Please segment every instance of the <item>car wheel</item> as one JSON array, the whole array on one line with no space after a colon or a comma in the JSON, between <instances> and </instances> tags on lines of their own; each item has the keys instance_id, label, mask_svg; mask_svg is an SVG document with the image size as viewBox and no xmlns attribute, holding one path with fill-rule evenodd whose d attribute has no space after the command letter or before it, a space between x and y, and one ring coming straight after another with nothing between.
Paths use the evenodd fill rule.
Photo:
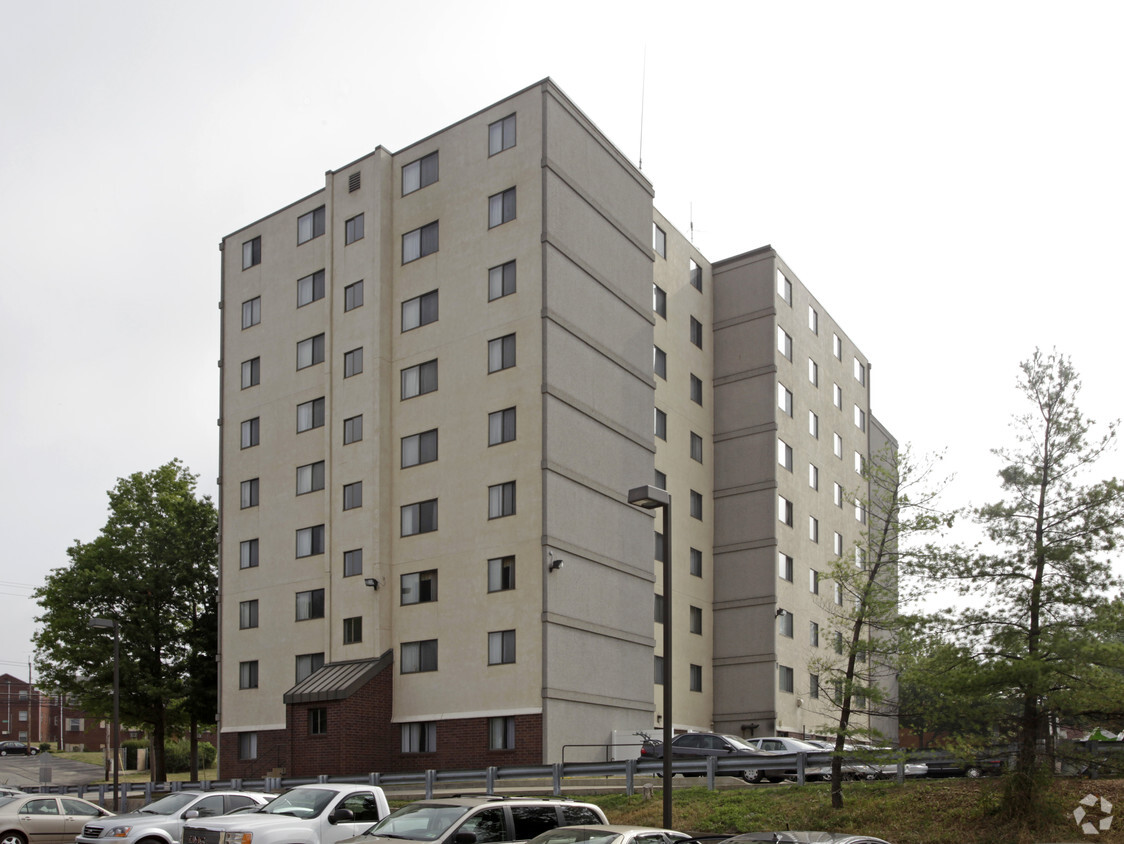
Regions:
<instances>
[{"instance_id":1,"label":"car wheel","mask_svg":"<svg viewBox=\"0 0 1124 844\"><path fill-rule=\"evenodd\" d=\"M740 772L740 775L743 780L748 783L758 783L762 781L762 773L758 770L748 770Z\"/></svg>"},{"instance_id":2,"label":"car wheel","mask_svg":"<svg viewBox=\"0 0 1124 844\"><path fill-rule=\"evenodd\" d=\"M8 754L7 750L0 750L0 756L7 756Z\"/></svg>"},{"instance_id":3,"label":"car wheel","mask_svg":"<svg viewBox=\"0 0 1124 844\"><path fill-rule=\"evenodd\" d=\"M17 831L9 831L0 836L0 844L28 844L25 836L21 833Z\"/></svg>"},{"instance_id":4,"label":"car wheel","mask_svg":"<svg viewBox=\"0 0 1124 844\"><path fill-rule=\"evenodd\" d=\"M979 767L975 766L969 766L965 771L965 776L969 778L980 778L982 775L982 771Z\"/></svg>"},{"instance_id":5,"label":"car wheel","mask_svg":"<svg viewBox=\"0 0 1124 844\"><path fill-rule=\"evenodd\" d=\"M38 754L38 749L29 749L28 753L30 756L34 756Z\"/></svg>"}]
</instances>

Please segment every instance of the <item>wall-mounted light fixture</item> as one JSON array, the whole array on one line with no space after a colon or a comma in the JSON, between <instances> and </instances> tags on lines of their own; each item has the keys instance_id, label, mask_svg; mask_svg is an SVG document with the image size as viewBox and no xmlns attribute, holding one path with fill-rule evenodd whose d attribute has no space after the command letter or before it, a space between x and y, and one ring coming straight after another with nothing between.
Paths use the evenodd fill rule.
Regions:
<instances>
[{"instance_id":1,"label":"wall-mounted light fixture","mask_svg":"<svg viewBox=\"0 0 1124 844\"><path fill-rule=\"evenodd\" d=\"M548 551L548 571L553 572L563 567L564 561L560 559L554 559L552 551Z\"/></svg>"},{"instance_id":2,"label":"wall-mounted light fixture","mask_svg":"<svg viewBox=\"0 0 1124 844\"><path fill-rule=\"evenodd\" d=\"M378 580L374 578L365 578L364 582L366 586L370 587L376 591L378 590L380 585Z\"/></svg>"}]
</instances>

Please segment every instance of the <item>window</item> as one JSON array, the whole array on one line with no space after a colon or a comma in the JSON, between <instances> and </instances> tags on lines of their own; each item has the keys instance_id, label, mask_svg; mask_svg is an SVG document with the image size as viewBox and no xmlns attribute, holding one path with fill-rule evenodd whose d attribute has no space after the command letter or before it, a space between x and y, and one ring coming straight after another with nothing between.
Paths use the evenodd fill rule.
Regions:
<instances>
[{"instance_id":1,"label":"window","mask_svg":"<svg viewBox=\"0 0 1124 844\"><path fill-rule=\"evenodd\" d=\"M692 663L689 667L689 675L690 691L695 692L702 692L702 667Z\"/></svg>"},{"instance_id":2,"label":"window","mask_svg":"<svg viewBox=\"0 0 1124 844\"><path fill-rule=\"evenodd\" d=\"M834 635L833 649L837 655L841 655L843 652L843 637L841 632L836 632ZM839 603L841 603L840 599Z\"/></svg>"},{"instance_id":3,"label":"window","mask_svg":"<svg viewBox=\"0 0 1124 844\"><path fill-rule=\"evenodd\" d=\"M325 205L298 217L298 234L297 241L298 245L302 244L325 233L325 224L326 220Z\"/></svg>"},{"instance_id":4,"label":"window","mask_svg":"<svg viewBox=\"0 0 1124 844\"><path fill-rule=\"evenodd\" d=\"M514 630L488 632L488 665L515 663L516 631Z\"/></svg>"},{"instance_id":5,"label":"window","mask_svg":"<svg viewBox=\"0 0 1124 844\"><path fill-rule=\"evenodd\" d=\"M406 264L439 251L439 225L436 221L406 233L402 235L402 263Z\"/></svg>"},{"instance_id":6,"label":"window","mask_svg":"<svg viewBox=\"0 0 1124 844\"><path fill-rule=\"evenodd\" d=\"M809 674L809 697L812 699L818 699L820 694L819 679L819 674Z\"/></svg>"},{"instance_id":7,"label":"window","mask_svg":"<svg viewBox=\"0 0 1124 844\"><path fill-rule=\"evenodd\" d=\"M437 460L438 432L436 428L421 433L401 438L401 467L405 468Z\"/></svg>"},{"instance_id":8,"label":"window","mask_svg":"<svg viewBox=\"0 0 1124 844\"><path fill-rule=\"evenodd\" d=\"M808 426L809 434L814 438L818 438L819 431L818 416L817 414L810 410L808 411Z\"/></svg>"},{"instance_id":9,"label":"window","mask_svg":"<svg viewBox=\"0 0 1124 844\"><path fill-rule=\"evenodd\" d=\"M854 405L854 423L859 430L865 432L866 428L866 418L865 413L858 405Z\"/></svg>"},{"instance_id":10,"label":"window","mask_svg":"<svg viewBox=\"0 0 1124 844\"><path fill-rule=\"evenodd\" d=\"M345 221L345 245L358 241L364 237L364 216L362 213Z\"/></svg>"},{"instance_id":11,"label":"window","mask_svg":"<svg viewBox=\"0 0 1124 844\"><path fill-rule=\"evenodd\" d=\"M702 520L703 516L703 498L701 493L691 490L690 493L690 513L691 517Z\"/></svg>"},{"instance_id":12,"label":"window","mask_svg":"<svg viewBox=\"0 0 1124 844\"><path fill-rule=\"evenodd\" d=\"M516 440L516 408L513 407L490 413L488 417L488 442L489 446Z\"/></svg>"},{"instance_id":13,"label":"window","mask_svg":"<svg viewBox=\"0 0 1124 844\"><path fill-rule=\"evenodd\" d=\"M860 384L865 386L866 382L866 368L856 357L853 361L853 369L855 380L857 380Z\"/></svg>"},{"instance_id":14,"label":"window","mask_svg":"<svg viewBox=\"0 0 1124 844\"><path fill-rule=\"evenodd\" d=\"M297 655L295 660L296 666L296 682L300 682L310 676L318 670L324 665L324 655L321 651L320 653L314 653Z\"/></svg>"},{"instance_id":15,"label":"window","mask_svg":"<svg viewBox=\"0 0 1124 844\"><path fill-rule=\"evenodd\" d=\"M835 506L839 507L843 507L843 487L837 482L833 482L833 498Z\"/></svg>"},{"instance_id":16,"label":"window","mask_svg":"<svg viewBox=\"0 0 1124 844\"><path fill-rule=\"evenodd\" d=\"M819 522L817 518L809 515L809 538L812 542L817 543L819 542Z\"/></svg>"},{"instance_id":17,"label":"window","mask_svg":"<svg viewBox=\"0 0 1124 844\"><path fill-rule=\"evenodd\" d=\"M325 461L320 461L297 467L296 474L296 494L300 495L324 489L325 481Z\"/></svg>"},{"instance_id":18,"label":"window","mask_svg":"<svg viewBox=\"0 0 1124 844\"><path fill-rule=\"evenodd\" d=\"M693 259L689 259L689 284L701 292L702 290L702 269Z\"/></svg>"},{"instance_id":19,"label":"window","mask_svg":"<svg viewBox=\"0 0 1124 844\"><path fill-rule=\"evenodd\" d=\"M320 270L312 274L298 279L297 284L298 289L297 304L298 309L325 297L325 270Z\"/></svg>"},{"instance_id":20,"label":"window","mask_svg":"<svg viewBox=\"0 0 1124 844\"><path fill-rule=\"evenodd\" d=\"M260 423L260 416L241 422L241 449L253 447L259 445Z\"/></svg>"},{"instance_id":21,"label":"window","mask_svg":"<svg viewBox=\"0 0 1124 844\"><path fill-rule=\"evenodd\" d=\"M258 660L244 661L239 663L239 689L249 689L258 688Z\"/></svg>"},{"instance_id":22,"label":"window","mask_svg":"<svg viewBox=\"0 0 1124 844\"><path fill-rule=\"evenodd\" d=\"M363 349L362 347L349 351L344 354L344 379L358 374L363 373Z\"/></svg>"},{"instance_id":23,"label":"window","mask_svg":"<svg viewBox=\"0 0 1124 844\"><path fill-rule=\"evenodd\" d=\"M515 480L500 484L489 486L488 491L488 518L493 519L508 516L515 514Z\"/></svg>"},{"instance_id":24,"label":"window","mask_svg":"<svg viewBox=\"0 0 1124 844\"><path fill-rule=\"evenodd\" d=\"M818 387L818 366L817 362L810 358L808 360L808 377L811 384Z\"/></svg>"},{"instance_id":25,"label":"window","mask_svg":"<svg viewBox=\"0 0 1124 844\"><path fill-rule=\"evenodd\" d=\"M654 656L654 684L659 685L664 685L664 664L662 656Z\"/></svg>"},{"instance_id":26,"label":"window","mask_svg":"<svg viewBox=\"0 0 1124 844\"><path fill-rule=\"evenodd\" d=\"M261 297L259 296L246 301L242 305L242 330L261 323Z\"/></svg>"},{"instance_id":27,"label":"window","mask_svg":"<svg viewBox=\"0 0 1124 844\"><path fill-rule=\"evenodd\" d=\"M792 472L793 458L792 448L782 440L778 438L777 443L777 454L778 464L787 470Z\"/></svg>"},{"instance_id":28,"label":"window","mask_svg":"<svg viewBox=\"0 0 1124 844\"><path fill-rule=\"evenodd\" d=\"M503 557L488 559L487 564L488 592L508 591L515 588L515 560L514 556Z\"/></svg>"},{"instance_id":29,"label":"window","mask_svg":"<svg viewBox=\"0 0 1124 844\"><path fill-rule=\"evenodd\" d=\"M653 309L657 315L666 319L667 297L666 293L662 288L653 283Z\"/></svg>"},{"instance_id":30,"label":"window","mask_svg":"<svg viewBox=\"0 0 1124 844\"><path fill-rule=\"evenodd\" d=\"M324 603L325 589L320 589L296 592L296 622L324 617Z\"/></svg>"},{"instance_id":31,"label":"window","mask_svg":"<svg viewBox=\"0 0 1124 844\"><path fill-rule=\"evenodd\" d=\"M298 370L323 362L325 354L325 334L322 333L313 337L298 342L296 366Z\"/></svg>"},{"instance_id":32,"label":"window","mask_svg":"<svg viewBox=\"0 0 1124 844\"><path fill-rule=\"evenodd\" d=\"M863 469L863 459L861 453L855 450L854 455L854 471L861 474Z\"/></svg>"},{"instance_id":33,"label":"window","mask_svg":"<svg viewBox=\"0 0 1124 844\"><path fill-rule=\"evenodd\" d=\"M345 312L349 311L362 306L364 302L364 292L363 281L361 280L344 287L344 308Z\"/></svg>"},{"instance_id":34,"label":"window","mask_svg":"<svg viewBox=\"0 0 1124 844\"><path fill-rule=\"evenodd\" d=\"M242 268L243 270L261 263L261 237L259 236L243 243L242 248Z\"/></svg>"},{"instance_id":35,"label":"window","mask_svg":"<svg viewBox=\"0 0 1124 844\"><path fill-rule=\"evenodd\" d=\"M401 749L403 753L411 753L434 752L436 748L436 722L419 722L402 724L401 731Z\"/></svg>"},{"instance_id":36,"label":"window","mask_svg":"<svg viewBox=\"0 0 1124 844\"><path fill-rule=\"evenodd\" d=\"M435 290L403 302L401 306L402 333L438 320L438 291Z\"/></svg>"},{"instance_id":37,"label":"window","mask_svg":"<svg viewBox=\"0 0 1124 844\"><path fill-rule=\"evenodd\" d=\"M855 519L862 524L866 525L866 506L860 501L856 500L854 504L855 512Z\"/></svg>"},{"instance_id":38,"label":"window","mask_svg":"<svg viewBox=\"0 0 1124 844\"><path fill-rule=\"evenodd\" d=\"M240 623L239 625L240 629L248 629L258 627L258 613L259 605L257 599L240 602L239 607Z\"/></svg>"},{"instance_id":39,"label":"window","mask_svg":"<svg viewBox=\"0 0 1124 844\"><path fill-rule=\"evenodd\" d=\"M690 374L690 397L691 401L701 406L703 403L703 387L702 380L693 374Z\"/></svg>"},{"instance_id":40,"label":"window","mask_svg":"<svg viewBox=\"0 0 1124 844\"><path fill-rule=\"evenodd\" d=\"M793 614L786 610L781 609L777 611L778 625L778 630L780 635L788 638L792 638L794 634L793 632L794 618Z\"/></svg>"},{"instance_id":41,"label":"window","mask_svg":"<svg viewBox=\"0 0 1124 844\"><path fill-rule=\"evenodd\" d=\"M300 558L323 554L325 549L325 528L323 524L296 530L296 557Z\"/></svg>"},{"instance_id":42,"label":"window","mask_svg":"<svg viewBox=\"0 0 1124 844\"><path fill-rule=\"evenodd\" d=\"M777 328L777 343L778 351L787 359L791 361L793 353L792 348L792 338L784 329L779 326Z\"/></svg>"},{"instance_id":43,"label":"window","mask_svg":"<svg viewBox=\"0 0 1124 844\"><path fill-rule=\"evenodd\" d=\"M654 623L664 623L665 617L664 595L654 594Z\"/></svg>"},{"instance_id":44,"label":"window","mask_svg":"<svg viewBox=\"0 0 1124 844\"><path fill-rule=\"evenodd\" d=\"M780 521L790 527L793 527L793 503L783 496L778 496L778 516Z\"/></svg>"},{"instance_id":45,"label":"window","mask_svg":"<svg viewBox=\"0 0 1124 844\"><path fill-rule=\"evenodd\" d=\"M658 562L663 562L665 558L664 553L665 549L663 539L663 534L658 531L654 531L654 559Z\"/></svg>"},{"instance_id":46,"label":"window","mask_svg":"<svg viewBox=\"0 0 1124 844\"><path fill-rule=\"evenodd\" d=\"M400 511L401 533L403 537L437 530L437 499L424 501L402 506Z\"/></svg>"},{"instance_id":47,"label":"window","mask_svg":"<svg viewBox=\"0 0 1124 844\"><path fill-rule=\"evenodd\" d=\"M501 265L490 268L488 282L488 297L490 301L512 294L516 291L516 261L510 261Z\"/></svg>"},{"instance_id":48,"label":"window","mask_svg":"<svg viewBox=\"0 0 1124 844\"><path fill-rule=\"evenodd\" d=\"M323 397L297 405L297 432L299 433L323 426L325 415L325 399Z\"/></svg>"},{"instance_id":49,"label":"window","mask_svg":"<svg viewBox=\"0 0 1124 844\"><path fill-rule=\"evenodd\" d=\"M317 707L308 709L309 721L309 735L322 735L327 733L327 709L322 707Z\"/></svg>"},{"instance_id":50,"label":"window","mask_svg":"<svg viewBox=\"0 0 1124 844\"><path fill-rule=\"evenodd\" d=\"M258 566L259 562L259 541L256 537L255 539L244 540L240 542L240 568L244 569Z\"/></svg>"},{"instance_id":51,"label":"window","mask_svg":"<svg viewBox=\"0 0 1124 844\"><path fill-rule=\"evenodd\" d=\"M841 339L837 334L833 334L833 353L836 358L841 361L842 359L842 343Z\"/></svg>"},{"instance_id":52,"label":"window","mask_svg":"<svg viewBox=\"0 0 1124 844\"><path fill-rule=\"evenodd\" d=\"M777 292L785 302L791 306L792 302L792 286L791 281L786 278L782 272L778 269L777 274Z\"/></svg>"},{"instance_id":53,"label":"window","mask_svg":"<svg viewBox=\"0 0 1124 844\"><path fill-rule=\"evenodd\" d=\"M701 463L703 462L703 442L702 437L691 431L690 438L690 455L692 460Z\"/></svg>"},{"instance_id":54,"label":"window","mask_svg":"<svg viewBox=\"0 0 1124 844\"><path fill-rule=\"evenodd\" d=\"M666 232L653 222L653 250L660 256L666 258Z\"/></svg>"},{"instance_id":55,"label":"window","mask_svg":"<svg viewBox=\"0 0 1124 844\"><path fill-rule=\"evenodd\" d=\"M489 729L489 750L509 750L515 748L515 718L511 716L503 717L490 717L488 721Z\"/></svg>"},{"instance_id":56,"label":"window","mask_svg":"<svg viewBox=\"0 0 1124 844\"><path fill-rule=\"evenodd\" d=\"M820 575L818 571L814 569L809 569L809 589L812 594L818 595L820 592Z\"/></svg>"},{"instance_id":57,"label":"window","mask_svg":"<svg viewBox=\"0 0 1124 844\"><path fill-rule=\"evenodd\" d=\"M436 639L407 642L401 643L401 674L417 673L437 670L438 648L438 643Z\"/></svg>"},{"instance_id":58,"label":"window","mask_svg":"<svg viewBox=\"0 0 1124 844\"><path fill-rule=\"evenodd\" d=\"M690 575L698 577L702 577L702 553L700 549L690 548Z\"/></svg>"},{"instance_id":59,"label":"window","mask_svg":"<svg viewBox=\"0 0 1124 844\"><path fill-rule=\"evenodd\" d=\"M401 395L403 400L436 391L438 387L438 372L436 359L401 370Z\"/></svg>"},{"instance_id":60,"label":"window","mask_svg":"<svg viewBox=\"0 0 1124 844\"><path fill-rule=\"evenodd\" d=\"M18 712L17 721L28 722L28 712L25 710Z\"/></svg>"},{"instance_id":61,"label":"window","mask_svg":"<svg viewBox=\"0 0 1124 844\"><path fill-rule=\"evenodd\" d=\"M362 549L354 549L343 552L343 573L344 577L356 576L363 574L363 553Z\"/></svg>"},{"instance_id":62,"label":"window","mask_svg":"<svg viewBox=\"0 0 1124 844\"><path fill-rule=\"evenodd\" d=\"M666 379L667 375L667 359L666 352L657 346L653 346L654 374L660 377Z\"/></svg>"},{"instance_id":63,"label":"window","mask_svg":"<svg viewBox=\"0 0 1124 844\"><path fill-rule=\"evenodd\" d=\"M258 506L259 500L259 479L256 478L247 480L241 482L240 489L240 508L244 509Z\"/></svg>"},{"instance_id":64,"label":"window","mask_svg":"<svg viewBox=\"0 0 1124 844\"><path fill-rule=\"evenodd\" d=\"M244 389L260 384L260 358L256 357L241 363L241 388Z\"/></svg>"},{"instance_id":65,"label":"window","mask_svg":"<svg viewBox=\"0 0 1124 844\"><path fill-rule=\"evenodd\" d=\"M488 132L489 156L493 155L515 146L516 142L516 115L512 114L489 125Z\"/></svg>"},{"instance_id":66,"label":"window","mask_svg":"<svg viewBox=\"0 0 1124 844\"><path fill-rule=\"evenodd\" d=\"M809 643L811 647L818 648L819 646L819 624L813 621L809 625Z\"/></svg>"},{"instance_id":67,"label":"window","mask_svg":"<svg viewBox=\"0 0 1124 844\"><path fill-rule=\"evenodd\" d=\"M343 644L354 644L362 642L362 616L343 618Z\"/></svg>"},{"instance_id":68,"label":"window","mask_svg":"<svg viewBox=\"0 0 1124 844\"><path fill-rule=\"evenodd\" d=\"M654 484L657 488L666 490L667 486L667 474L657 469L654 469Z\"/></svg>"},{"instance_id":69,"label":"window","mask_svg":"<svg viewBox=\"0 0 1124 844\"><path fill-rule=\"evenodd\" d=\"M343 485L343 510L356 509L362 507L363 501L363 483L360 481Z\"/></svg>"},{"instance_id":70,"label":"window","mask_svg":"<svg viewBox=\"0 0 1124 844\"><path fill-rule=\"evenodd\" d=\"M784 385L778 382L777 388L778 402L778 408L787 415L791 417L793 414L793 395L791 391L787 389Z\"/></svg>"},{"instance_id":71,"label":"window","mask_svg":"<svg viewBox=\"0 0 1124 844\"><path fill-rule=\"evenodd\" d=\"M694 345L701 349L703 344L703 330L701 322L692 316L690 319L690 342Z\"/></svg>"},{"instance_id":72,"label":"window","mask_svg":"<svg viewBox=\"0 0 1124 844\"><path fill-rule=\"evenodd\" d=\"M793 582L794 572L794 561L792 557L783 553L778 553L778 574L781 579L789 582Z\"/></svg>"},{"instance_id":73,"label":"window","mask_svg":"<svg viewBox=\"0 0 1124 844\"><path fill-rule=\"evenodd\" d=\"M808 470L808 479L809 485L812 489L817 490L819 489L819 472L818 467L813 464L809 463Z\"/></svg>"},{"instance_id":74,"label":"window","mask_svg":"<svg viewBox=\"0 0 1124 844\"><path fill-rule=\"evenodd\" d=\"M421 603L435 602L438 598L438 574L436 569L400 575L400 595L401 605L409 605Z\"/></svg>"},{"instance_id":75,"label":"window","mask_svg":"<svg viewBox=\"0 0 1124 844\"><path fill-rule=\"evenodd\" d=\"M515 219L516 215L516 189L512 187L489 197L488 204L488 227L493 228Z\"/></svg>"},{"instance_id":76,"label":"window","mask_svg":"<svg viewBox=\"0 0 1124 844\"><path fill-rule=\"evenodd\" d=\"M818 313L812 305L808 305L808 326L810 331L814 334L818 334Z\"/></svg>"},{"instance_id":77,"label":"window","mask_svg":"<svg viewBox=\"0 0 1124 844\"><path fill-rule=\"evenodd\" d=\"M515 334L511 334L488 341L488 372L491 373L515 366L516 355Z\"/></svg>"},{"instance_id":78,"label":"window","mask_svg":"<svg viewBox=\"0 0 1124 844\"><path fill-rule=\"evenodd\" d=\"M690 633L700 635L702 634L702 609L694 606L689 606L689 627Z\"/></svg>"},{"instance_id":79,"label":"window","mask_svg":"<svg viewBox=\"0 0 1124 844\"><path fill-rule=\"evenodd\" d=\"M439 153L435 151L402 167L402 195L404 196L425 187L438 181L439 163Z\"/></svg>"},{"instance_id":80,"label":"window","mask_svg":"<svg viewBox=\"0 0 1124 844\"><path fill-rule=\"evenodd\" d=\"M343 443L345 445L363 440L363 415L358 415L344 420L343 427Z\"/></svg>"},{"instance_id":81,"label":"window","mask_svg":"<svg viewBox=\"0 0 1124 844\"><path fill-rule=\"evenodd\" d=\"M843 537L841 533L837 532L833 532L833 553L837 556L841 556L843 552Z\"/></svg>"},{"instance_id":82,"label":"window","mask_svg":"<svg viewBox=\"0 0 1124 844\"><path fill-rule=\"evenodd\" d=\"M842 585L836 582L833 589L833 600L835 604L841 606L843 601ZM839 640L841 643L841 634L837 634L839 636Z\"/></svg>"},{"instance_id":83,"label":"window","mask_svg":"<svg viewBox=\"0 0 1124 844\"><path fill-rule=\"evenodd\" d=\"M666 441L667 437L666 429L667 425L667 420L666 413L657 408L654 410L654 432L656 437Z\"/></svg>"},{"instance_id":84,"label":"window","mask_svg":"<svg viewBox=\"0 0 1124 844\"><path fill-rule=\"evenodd\" d=\"M790 693L794 691L794 673L791 667L781 665L778 668L778 681L780 691Z\"/></svg>"},{"instance_id":85,"label":"window","mask_svg":"<svg viewBox=\"0 0 1124 844\"><path fill-rule=\"evenodd\" d=\"M833 402L836 407L841 410L843 405L843 401L842 388L837 384L833 384Z\"/></svg>"},{"instance_id":86,"label":"window","mask_svg":"<svg viewBox=\"0 0 1124 844\"><path fill-rule=\"evenodd\" d=\"M837 458L842 459L842 437L837 433L833 433L833 448L834 454Z\"/></svg>"},{"instance_id":87,"label":"window","mask_svg":"<svg viewBox=\"0 0 1124 844\"><path fill-rule=\"evenodd\" d=\"M249 760L256 759L257 755L257 732L244 732L239 734L239 760Z\"/></svg>"}]
</instances>

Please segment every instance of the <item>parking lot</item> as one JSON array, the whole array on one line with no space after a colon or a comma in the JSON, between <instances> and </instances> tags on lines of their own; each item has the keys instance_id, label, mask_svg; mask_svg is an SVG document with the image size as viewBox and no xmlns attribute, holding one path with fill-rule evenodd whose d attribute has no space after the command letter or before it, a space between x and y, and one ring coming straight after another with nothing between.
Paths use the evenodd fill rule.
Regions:
<instances>
[{"instance_id":1,"label":"parking lot","mask_svg":"<svg viewBox=\"0 0 1124 844\"><path fill-rule=\"evenodd\" d=\"M104 780L105 776L104 771L101 767L81 762L55 758L49 753L32 756L12 756L0 757L0 784L10 785L22 788L44 784L63 785L81 785Z\"/></svg>"}]
</instances>

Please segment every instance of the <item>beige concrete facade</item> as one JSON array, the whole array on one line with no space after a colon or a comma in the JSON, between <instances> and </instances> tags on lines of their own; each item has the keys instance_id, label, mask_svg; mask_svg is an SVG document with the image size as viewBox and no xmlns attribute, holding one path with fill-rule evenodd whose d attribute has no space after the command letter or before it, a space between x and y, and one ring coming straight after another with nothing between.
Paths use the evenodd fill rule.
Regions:
<instances>
[{"instance_id":1,"label":"beige concrete facade","mask_svg":"<svg viewBox=\"0 0 1124 844\"><path fill-rule=\"evenodd\" d=\"M747 722L795 732L812 726L796 694L777 693L776 665L801 666L807 642L774 636L778 605L806 621L815 613L806 570L832 548L832 531L856 538L851 510L832 506L832 482L854 486L853 453L870 453L853 406L869 420L868 386L853 378L853 361L870 366L778 256L767 248L712 265L652 207L653 187L547 79L396 153L381 149L326 175L324 188L222 240L220 724L225 771L248 775L292 766L280 745L295 725L283 699L310 668L393 655L389 731L403 767L431 767L444 746L409 747L410 724L468 744L480 719L536 718L539 731L520 759L604 759L611 734L651 728L661 720L653 663L663 654L653 604L666 591L653 556L653 514L626 503L629 488L665 479L674 501L675 727L740 732ZM806 524L777 527L777 494L820 519L820 543L809 541ZM820 439L808 438L806 417L778 410L777 383L788 385L800 414L813 408L821 419ZM494 743L461 751L458 764L494 764ZM777 551L792 554L804 579L777 581ZM777 468L778 436L793 445L793 469ZM777 352L778 325L794 339L792 361ZM792 305L777 297L776 273L792 281ZM808 489L807 462L820 466L820 489ZM808 384L807 358L821 366L819 388ZM819 333L808 331L808 307L819 312ZM844 409L833 406L833 384L842 385ZM831 452L834 432L843 438L843 459ZM832 354L833 335L843 339L842 360Z\"/></svg>"}]
</instances>

